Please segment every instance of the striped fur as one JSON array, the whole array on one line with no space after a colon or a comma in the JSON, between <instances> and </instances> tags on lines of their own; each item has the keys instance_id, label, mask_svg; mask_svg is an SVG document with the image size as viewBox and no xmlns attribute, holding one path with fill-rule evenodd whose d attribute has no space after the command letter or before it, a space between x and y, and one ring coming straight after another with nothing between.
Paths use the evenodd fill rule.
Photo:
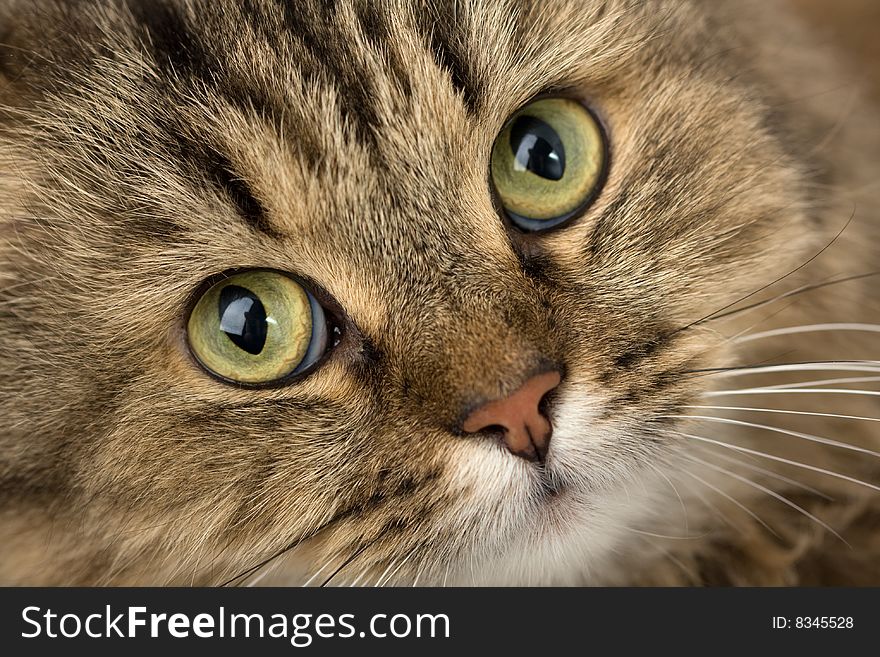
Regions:
<instances>
[{"instance_id":1,"label":"striped fur","mask_svg":"<svg viewBox=\"0 0 880 657\"><path fill-rule=\"evenodd\" d=\"M680 434L699 434L880 484L880 470L870 456L750 428L671 419L732 380L693 371L769 362L879 359L876 334L802 334L735 344L727 338L744 331L830 322L880 323L878 280L869 276L716 322L697 322L758 289L748 303L831 278L880 270L879 141L876 109L861 99L844 63L781 3L607 0L83 0L0 0L0 545L0 581L31 584L218 584L226 581L366 583L699 584L880 583L877 493L851 481L762 461L766 474L715 458ZM296 385L263 390L236 389L204 375L186 351L182 327L195 290L212 275L244 266L293 271L332 298L345 322L342 341L322 368ZM608 132L611 162L607 185L588 213L567 228L539 237L510 234L494 208L487 180L490 146L509 115L540 94L573 94L591 105ZM459 436L464 409L504 394L549 363L564 369L566 378L549 407L555 434L545 466L519 462L491 441ZM792 416L774 418L774 426L879 449L880 424ZM877 397L786 399L787 409L878 417ZM749 384L772 385L790 380L766 373ZM782 496L828 525L814 523L778 497Z\"/></svg>"}]
</instances>

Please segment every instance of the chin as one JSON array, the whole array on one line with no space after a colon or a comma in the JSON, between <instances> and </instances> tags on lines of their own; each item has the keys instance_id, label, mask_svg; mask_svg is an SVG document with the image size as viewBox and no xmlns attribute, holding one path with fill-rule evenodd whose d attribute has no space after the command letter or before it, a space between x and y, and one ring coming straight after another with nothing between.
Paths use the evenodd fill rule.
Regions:
<instances>
[{"instance_id":1,"label":"chin","mask_svg":"<svg viewBox=\"0 0 880 657\"><path fill-rule=\"evenodd\" d=\"M476 491L471 505L482 508L485 526L481 536L473 537L474 547L436 581L420 580L422 584L478 586L567 586L611 584L619 579L623 557L650 545L650 538L671 502L678 503L659 464L665 455L627 454L614 449L628 432L620 423L600 423L601 404L585 387L567 386L561 392L552 415L554 439L544 462L532 463L513 457L498 445L478 445L480 454L463 458L458 476L470 479Z\"/></svg>"}]
</instances>

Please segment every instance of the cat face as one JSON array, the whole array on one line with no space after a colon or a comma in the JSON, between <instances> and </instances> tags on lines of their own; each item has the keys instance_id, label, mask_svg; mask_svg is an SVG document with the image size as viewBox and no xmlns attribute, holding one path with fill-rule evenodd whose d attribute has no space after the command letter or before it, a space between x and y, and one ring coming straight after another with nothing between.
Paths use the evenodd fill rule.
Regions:
<instances>
[{"instance_id":1,"label":"cat face","mask_svg":"<svg viewBox=\"0 0 880 657\"><path fill-rule=\"evenodd\" d=\"M2 410L12 429L4 439L5 482L16 480L21 518L66 518L79 538L54 558L68 581L218 582L270 572L281 582L586 582L603 569L632 526L675 502L663 479L679 447L666 419L709 384L692 371L728 362L728 344L700 320L787 272L821 242L822 230L807 213L810 175L780 126L771 83L750 70L745 36L719 28L716 4L492 0L473 2L169 2L43 5L18 13L12 35L38 55L6 51L3 70L10 103L2 145L3 223L12 228L2 268L16 302L2 310L4 390L17 390ZM519 183L497 181L492 149L535 104L549 99L592 122L595 168L565 220L551 226L513 221L503 194ZM571 165L585 152L583 128L563 129L545 116L557 138L528 133ZM282 359L250 376L244 370L274 339ZM245 323L255 350L244 356Z\"/></svg>"}]
</instances>

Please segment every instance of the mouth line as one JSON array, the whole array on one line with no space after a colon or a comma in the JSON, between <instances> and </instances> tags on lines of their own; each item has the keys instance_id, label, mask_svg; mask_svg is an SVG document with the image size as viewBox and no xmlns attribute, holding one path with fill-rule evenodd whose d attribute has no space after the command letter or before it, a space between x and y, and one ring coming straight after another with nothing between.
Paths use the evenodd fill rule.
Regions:
<instances>
[{"instance_id":1,"label":"mouth line","mask_svg":"<svg viewBox=\"0 0 880 657\"><path fill-rule=\"evenodd\" d=\"M544 463L539 463L534 466L538 472L538 484L542 497L549 499L558 497L565 489L565 485L554 481L547 471Z\"/></svg>"}]
</instances>

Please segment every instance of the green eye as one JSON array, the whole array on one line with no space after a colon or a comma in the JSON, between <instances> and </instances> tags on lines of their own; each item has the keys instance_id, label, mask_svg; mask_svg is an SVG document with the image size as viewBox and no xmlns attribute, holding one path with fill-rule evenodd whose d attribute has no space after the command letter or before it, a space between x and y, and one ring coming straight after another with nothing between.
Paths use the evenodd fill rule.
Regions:
<instances>
[{"instance_id":1,"label":"green eye","mask_svg":"<svg viewBox=\"0 0 880 657\"><path fill-rule=\"evenodd\" d=\"M327 347L328 329L323 309L310 293L296 281L281 273L265 270L252 270L225 278L208 289L197 302L190 315L187 326L188 339L192 353L203 366L218 377L234 382L252 385L273 382L306 369L320 359Z\"/></svg>"},{"instance_id":2,"label":"green eye","mask_svg":"<svg viewBox=\"0 0 880 657\"><path fill-rule=\"evenodd\" d=\"M515 225L525 231L541 231L557 226L584 210L599 190L605 169L605 146L602 132L594 116L579 102L565 98L547 98L530 103L513 116L496 139L491 160L492 177L496 192L506 214Z\"/></svg>"}]
</instances>

